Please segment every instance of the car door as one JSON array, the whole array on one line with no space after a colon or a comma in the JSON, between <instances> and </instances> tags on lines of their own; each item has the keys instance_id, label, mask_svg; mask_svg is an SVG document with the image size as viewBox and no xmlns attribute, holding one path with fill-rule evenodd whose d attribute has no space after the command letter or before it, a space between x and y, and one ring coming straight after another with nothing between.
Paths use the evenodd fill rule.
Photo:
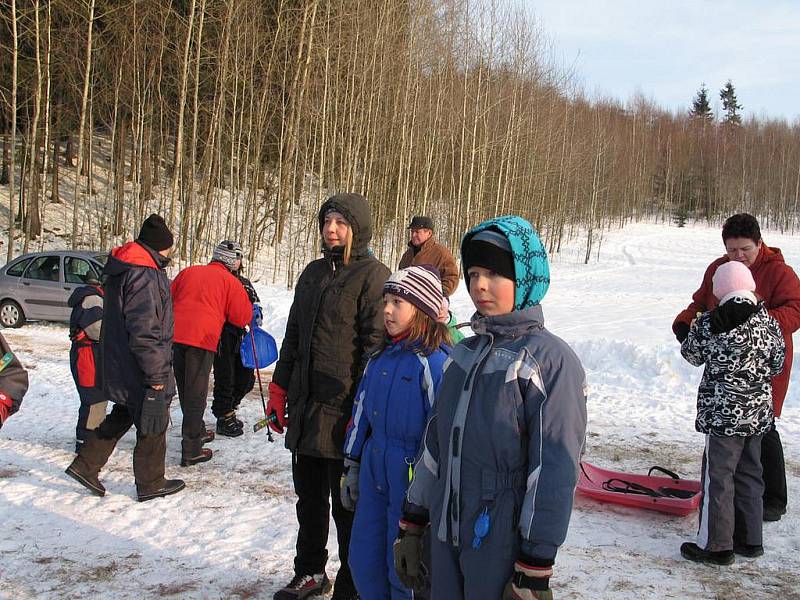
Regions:
<instances>
[{"instance_id":1,"label":"car door","mask_svg":"<svg viewBox=\"0 0 800 600\"><path fill-rule=\"evenodd\" d=\"M29 264L20 281L20 297L25 315L28 319L64 320L64 314L69 291L65 289L62 274L62 256L55 254L47 254L34 258Z\"/></svg>"},{"instance_id":2,"label":"car door","mask_svg":"<svg viewBox=\"0 0 800 600\"><path fill-rule=\"evenodd\" d=\"M92 265L88 259L80 257L68 255L64 257L64 288L66 291L66 299L68 299L74 289L86 284L88 279L94 279L99 280L99 276L96 268ZM71 309L65 302L63 312L63 320L69 321Z\"/></svg>"}]
</instances>

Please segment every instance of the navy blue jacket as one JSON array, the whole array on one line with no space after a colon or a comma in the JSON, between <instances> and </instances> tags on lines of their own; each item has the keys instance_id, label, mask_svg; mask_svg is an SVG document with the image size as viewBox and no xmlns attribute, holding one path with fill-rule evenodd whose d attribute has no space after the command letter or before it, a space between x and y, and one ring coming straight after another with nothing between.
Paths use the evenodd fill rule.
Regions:
<instances>
[{"instance_id":1,"label":"navy blue jacket","mask_svg":"<svg viewBox=\"0 0 800 600\"><path fill-rule=\"evenodd\" d=\"M113 250L104 268L107 279L105 285L105 303L100 343L103 362L103 389L107 399L119 404L137 406L141 404L146 387L163 384L166 398L175 395L175 382L172 370L173 314L169 280L164 269L170 260L138 242L131 242Z\"/></svg>"}]
</instances>

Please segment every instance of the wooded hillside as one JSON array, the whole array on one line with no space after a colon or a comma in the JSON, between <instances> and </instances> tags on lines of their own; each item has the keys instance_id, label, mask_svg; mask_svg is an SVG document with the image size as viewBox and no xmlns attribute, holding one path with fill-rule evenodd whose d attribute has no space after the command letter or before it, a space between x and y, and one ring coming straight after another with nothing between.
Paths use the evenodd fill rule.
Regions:
<instances>
[{"instance_id":1,"label":"wooded hillside","mask_svg":"<svg viewBox=\"0 0 800 600\"><path fill-rule=\"evenodd\" d=\"M488 216L515 212L532 220L554 252L566 237L586 235L586 260L602 229L650 214L668 219L705 218L713 221L743 209L782 229L795 228L800 190L800 125L745 116L740 124L689 115L693 90L687 90L687 112L673 115L648 101L587 100L579 91L577 77L552 64L546 34L526 15L487 3L438 0L7 0L2 7L0 68L3 144L2 183L9 185L10 233L33 250L44 228L60 229L74 246L106 247L132 232L145 214L158 210L179 233L180 260L203 260L211 243L224 237L241 239L252 254L289 237L290 256L275 254L275 267L292 278L318 246L315 211L326 195L337 190L358 191L375 205L377 254L393 265L404 248L407 222L411 214L432 214L443 226L438 236L455 248L465 228Z\"/></svg>"}]
</instances>

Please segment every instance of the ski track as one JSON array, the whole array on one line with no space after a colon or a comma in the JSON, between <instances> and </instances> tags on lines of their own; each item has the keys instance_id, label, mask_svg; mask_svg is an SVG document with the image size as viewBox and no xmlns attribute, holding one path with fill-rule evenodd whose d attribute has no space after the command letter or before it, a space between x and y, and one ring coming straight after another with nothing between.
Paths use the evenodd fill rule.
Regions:
<instances>
[{"instance_id":1,"label":"ski track","mask_svg":"<svg viewBox=\"0 0 800 600\"><path fill-rule=\"evenodd\" d=\"M0 519L4 533L0 541L1 599L105 597L268 598L291 577L296 528L290 459L279 435L271 445L263 431L253 434L251 425L263 414L257 385L238 413L246 423L244 437L212 441L213 461L190 469L179 469L181 413L176 401L172 408L172 426L168 433L167 476L186 479L186 492L142 504L136 502L131 463L134 434L126 434L101 475L108 492L104 498L94 497L62 473L72 457L78 398L69 373L67 327L56 324L34 324L3 332L30 372L31 388L21 409L0 432ZM670 329L672 318L688 301L709 262L722 251L718 228L634 224L604 236L599 263L582 264L583 250L570 246L552 260L553 283L543 305L548 327L571 344L586 368L590 396L586 460L611 468L643 472L656 463L697 479L704 438L694 431L695 397L701 371L683 361ZM730 568L704 567L679 558L680 542L693 539L697 513L682 518L598 503L578 495L567 540L559 553L552 585L557 598L726 598L800 598L800 509L800 415L798 367L794 372L780 427L785 446L790 500L789 512L780 522L764 524L765 556L755 560L740 559ZM280 344L293 294L285 286L258 286L268 329ZM800 239L764 233L768 244L782 247L789 263L800 266ZM473 313L463 282L452 300L452 308L463 322ZM329 574L338 568L334 528L331 524ZM206 424L214 423L209 407Z\"/></svg>"}]
</instances>

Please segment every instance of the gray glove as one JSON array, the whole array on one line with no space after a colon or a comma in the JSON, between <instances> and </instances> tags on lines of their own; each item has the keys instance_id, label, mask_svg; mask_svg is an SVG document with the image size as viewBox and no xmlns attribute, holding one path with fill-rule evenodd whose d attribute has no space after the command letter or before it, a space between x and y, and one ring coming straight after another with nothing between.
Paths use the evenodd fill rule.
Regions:
<instances>
[{"instance_id":1,"label":"gray glove","mask_svg":"<svg viewBox=\"0 0 800 600\"><path fill-rule=\"evenodd\" d=\"M340 482L340 495L342 504L345 509L352 512L355 510L359 495L359 483L360 463L351 459L345 457L344 462L345 467Z\"/></svg>"},{"instance_id":2,"label":"gray glove","mask_svg":"<svg viewBox=\"0 0 800 600\"><path fill-rule=\"evenodd\" d=\"M144 436L152 436L159 435L165 432L169 421L169 402L166 398L163 390L157 390L146 387L140 415L138 431Z\"/></svg>"},{"instance_id":3,"label":"gray glove","mask_svg":"<svg viewBox=\"0 0 800 600\"><path fill-rule=\"evenodd\" d=\"M412 590L421 590L425 588L427 581L425 567L422 560L423 550L423 543L422 538L426 527L410 523L401 520L399 535L393 545L394 564L396 573L403 585Z\"/></svg>"}]
</instances>

